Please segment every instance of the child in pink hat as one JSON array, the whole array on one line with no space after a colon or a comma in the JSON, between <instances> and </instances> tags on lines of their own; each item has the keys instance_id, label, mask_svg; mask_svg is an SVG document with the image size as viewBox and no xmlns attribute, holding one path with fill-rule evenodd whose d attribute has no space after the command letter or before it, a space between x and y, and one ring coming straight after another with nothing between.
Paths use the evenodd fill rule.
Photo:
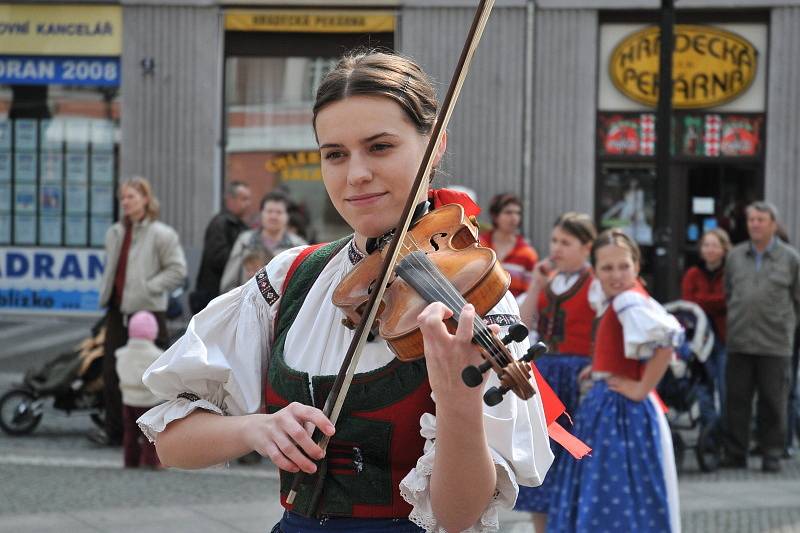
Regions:
<instances>
[{"instance_id":1,"label":"child in pink hat","mask_svg":"<svg viewBox=\"0 0 800 533\"><path fill-rule=\"evenodd\" d=\"M128 322L129 339L127 344L116 351L116 367L119 378L123 404L123 439L124 461L126 468L135 468L141 466L160 468L161 464L156 452L155 445L147 440L137 426L136 420L152 407L160 402L141 381L145 370L164 352L153 343L158 334L158 325L155 317L150 311L139 311L132 315Z\"/></svg>"}]
</instances>

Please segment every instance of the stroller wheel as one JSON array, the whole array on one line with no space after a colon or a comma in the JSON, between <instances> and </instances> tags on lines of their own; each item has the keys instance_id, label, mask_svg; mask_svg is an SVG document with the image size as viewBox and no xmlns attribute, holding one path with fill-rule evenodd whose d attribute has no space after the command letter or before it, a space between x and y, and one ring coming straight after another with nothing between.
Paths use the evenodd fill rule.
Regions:
<instances>
[{"instance_id":1,"label":"stroller wheel","mask_svg":"<svg viewBox=\"0 0 800 533\"><path fill-rule=\"evenodd\" d=\"M37 427L41 420L42 416L41 408L38 404L36 397L29 391L24 389L13 389L0 397L0 428L6 433L14 436L29 434Z\"/></svg>"},{"instance_id":2,"label":"stroller wheel","mask_svg":"<svg viewBox=\"0 0 800 533\"><path fill-rule=\"evenodd\" d=\"M719 466L721 458L721 450L718 426L717 422L702 426L698 438L696 450L696 456L700 469L704 472L713 472L717 470Z\"/></svg>"},{"instance_id":3,"label":"stroller wheel","mask_svg":"<svg viewBox=\"0 0 800 533\"><path fill-rule=\"evenodd\" d=\"M675 431L671 431L672 437L674 456L677 473L683 472L683 466L686 449L686 444L680 434Z\"/></svg>"}]
</instances>

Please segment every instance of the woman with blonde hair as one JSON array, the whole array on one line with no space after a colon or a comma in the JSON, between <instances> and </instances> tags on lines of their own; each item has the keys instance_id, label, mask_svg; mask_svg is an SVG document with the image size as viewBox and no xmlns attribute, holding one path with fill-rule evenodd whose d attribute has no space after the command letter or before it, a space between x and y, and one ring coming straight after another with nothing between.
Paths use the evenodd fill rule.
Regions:
<instances>
[{"instance_id":1,"label":"woman with blonde hair","mask_svg":"<svg viewBox=\"0 0 800 533\"><path fill-rule=\"evenodd\" d=\"M121 445L123 432L121 395L116 367L115 351L128 342L127 322L129 317L137 311L152 311L159 325L156 343L163 348L167 347L166 311L169 293L181 285L187 273L186 260L177 234L173 228L159 221L159 203L148 180L142 177L134 177L121 182L119 186L120 220L108 229L105 240L106 262L102 280L99 305L106 308L106 333L103 364L105 416L105 430L99 430L89 435L90 440L102 445Z\"/></svg>"}]
</instances>

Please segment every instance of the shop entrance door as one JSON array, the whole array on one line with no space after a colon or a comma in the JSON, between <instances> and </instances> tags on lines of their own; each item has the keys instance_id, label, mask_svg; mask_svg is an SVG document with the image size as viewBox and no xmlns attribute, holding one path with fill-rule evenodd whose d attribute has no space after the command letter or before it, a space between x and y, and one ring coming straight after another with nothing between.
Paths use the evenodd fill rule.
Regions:
<instances>
[{"instance_id":1,"label":"shop entrance door","mask_svg":"<svg viewBox=\"0 0 800 533\"><path fill-rule=\"evenodd\" d=\"M745 208L750 203L763 197L763 172L760 163L711 164L705 163L692 163L679 166L684 179L686 195L684 203L683 254L685 268L697 264L699 260L699 239L706 230L716 227L720 227L726 230L735 244L747 239Z\"/></svg>"}]
</instances>

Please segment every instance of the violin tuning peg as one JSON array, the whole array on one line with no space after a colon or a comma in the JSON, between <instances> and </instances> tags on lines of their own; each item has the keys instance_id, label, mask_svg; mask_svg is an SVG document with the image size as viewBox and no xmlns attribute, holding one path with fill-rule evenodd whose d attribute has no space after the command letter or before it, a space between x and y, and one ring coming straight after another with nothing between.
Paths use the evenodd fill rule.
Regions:
<instances>
[{"instance_id":1,"label":"violin tuning peg","mask_svg":"<svg viewBox=\"0 0 800 533\"><path fill-rule=\"evenodd\" d=\"M542 355L547 352L548 348L546 344L540 341L539 341L530 348L526 353L519 361L529 362L533 361Z\"/></svg>"},{"instance_id":2,"label":"violin tuning peg","mask_svg":"<svg viewBox=\"0 0 800 533\"><path fill-rule=\"evenodd\" d=\"M492 387L486 391L483 397L484 403L489 406L493 406L497 405L503 401L504 394L510 389L503 385L499 387Z\"/></svg>"},{"instance_id":3,"label":"violin tuning peg","mask_svg":"<svg viewBox=\"0 0 800 533\"><path fill-rule=\"evenodd\" d=\"M516 342L520 342L528 337L529 331L527 327L520 322L516 323L511 325L509 328L508 334L504 336L501 340L506 345L513 341Z\"/></svg>"},{"instance_id":4,"label":"violin tuning peg","mask_svg":"<svg viewBox=\"0 0 800 533\"><path fill-rule=\"evenodd\" d=\"M488 360L479 366L471 365L464 368L462 372L462 381L469 387L473 388L482 384L483 380L483 374L491 368L491 363Z\"/></svg>"}]
</instances>

